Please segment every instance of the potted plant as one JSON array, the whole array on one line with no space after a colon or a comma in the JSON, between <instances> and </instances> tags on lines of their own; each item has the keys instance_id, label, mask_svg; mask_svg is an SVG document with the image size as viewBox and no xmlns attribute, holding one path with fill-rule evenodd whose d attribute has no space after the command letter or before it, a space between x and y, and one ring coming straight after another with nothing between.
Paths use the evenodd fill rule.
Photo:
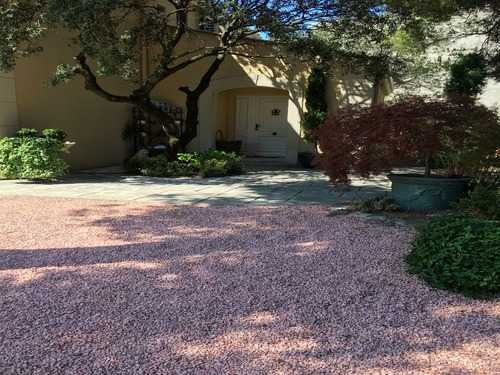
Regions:
<instances>
[{"instance_id":1,"label":"potted plant","mask_svg":"<svg viewBox=\"0 0 500 375\"><path fill-rule=\"evenodd\" d=\"M391 174L393 199L404 209L424 211L448 208L451 202L456 201L466 189L471 176L475 171L484 167L495 157L500 146L500 122L496 112L474 102L445 99L431 99L423 97L408 97L390 105L358 109L349 108L343 109L329 117L317 133L322 152L318 159L318 164L334 183L348 182L348 175L352 173L367 177L371 174L384 172L412 161L425 167L423 174Z\"/></svg>"},{"instance_id":2,"label":"potted plant","mask_svg":"<svg viewBox=\"0 0 500 375\"><path fill-rule=\"evenodd\" d=\"M300 167L307 169L314 169L314 165L315 153L311 152L299 152L298 155L298 162Z\"/></svg>"},{"instance_id":3,"label":"potted plant","mask_svg":"<svg viewBox=\"0 0 500 375\"><path fill-rule=\"evenodd\" d=\"M334 182L345 182L349 172L359 173L363 176L388 170L394 167L406 165L408 161L420 161L425 167L424 174L390 174L394 199L402 208L421 211L448 208L451 202L456 201L466 189L471 177L500 164L500 124L497 112L477 103L477 98L487 83L488 71L484 57L476 53L459 55L450 67L449 78L444 90L445 98L435 99L420 97L404 98L391 105L385 106L381 105L357 110L350 108L344 109L335 114L321 127L317 133L323 153L320 158L319 164Z\"/></svg>"}]
</instances>

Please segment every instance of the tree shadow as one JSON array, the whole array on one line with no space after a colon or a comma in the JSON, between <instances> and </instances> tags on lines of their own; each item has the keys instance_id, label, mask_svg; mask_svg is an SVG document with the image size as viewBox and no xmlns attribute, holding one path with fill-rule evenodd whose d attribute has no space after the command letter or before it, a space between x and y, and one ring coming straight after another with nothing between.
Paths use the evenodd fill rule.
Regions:
<instances>
[{"instance_id":1,"label":"tree shadow","mask_svg":"<svg viewBox=\"0 0 500 375\"><path fill-rule=\"evenodd\" d=\"M404 271L403 259L412 235L409 231L347 217L326 217L326 209L309 207L183 208L150 207L131 214L115 213L106 215L106 207L100 207L101 215L80 212L68 220L82 219L80 231L96 226L107 233L107 238L122 240L118 245L5 249L0 251L0 372L15 372L70 373L243 374L282 373L292 374L349 373L464 373L487 372L497 365L495 341L498 337L498 301L473 301L457 295L431 289Z\"/></svg>"},{"instance_id":2,"label":"tree shadow","mask_svg":"<svg viewBox=\"0 0 500 375\"><path fill-rule=\"evenodd\" d=\"M375 176L369 179L356 178L349 189L340 189L328 183L325 176L317 171L294 169L286 170L264 170L250 172L244 175L205 179L199 178L160 178L140 176L127 176L105 175L96 176L82 175L73 175L59 181L47 184L39 183L34 184L34 190L29 190L29 195L72 197L76 198L81 197L100 199L126 200L135 199L152 202L172 204L194 204L198 203L211 206L230 205L303 203L345 204L353 200L371 197L387 193L389 188L386 178L382 176ZM23 194L23 190L19 189L19 194ZM20 182L21 185L29 184Z\"/></svg>"}]
</instances>

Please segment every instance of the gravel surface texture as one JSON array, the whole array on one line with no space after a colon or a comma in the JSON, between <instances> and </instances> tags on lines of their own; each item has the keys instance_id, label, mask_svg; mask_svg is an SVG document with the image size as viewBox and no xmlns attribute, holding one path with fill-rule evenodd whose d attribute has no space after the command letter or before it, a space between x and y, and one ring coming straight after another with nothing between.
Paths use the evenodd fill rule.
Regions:
<instances>
[{"instance_id":1,"label":"gravel surface texture","mask_svg":"<svg viewBox=\"0 0 500 375\"><path fill-rule=\"evenodd\" d=\"M413 234L411 229L345 216L328 217L328 209L316 206L242 207L181 207L68 199L0 198L0 374L394 374L500 374L500 301L478 301L430 288L405 272L403 259Z\"/></svg>"}]
</instances>

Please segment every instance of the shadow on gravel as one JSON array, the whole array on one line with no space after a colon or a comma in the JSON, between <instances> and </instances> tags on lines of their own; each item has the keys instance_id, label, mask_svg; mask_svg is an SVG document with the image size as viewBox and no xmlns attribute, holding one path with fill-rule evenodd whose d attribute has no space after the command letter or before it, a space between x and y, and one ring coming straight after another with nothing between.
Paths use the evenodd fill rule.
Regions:
<instances>
[{"instance_id":1,"label":"shadow on gravel","mask_svg":"<svg viewBox=\"0 0 500 375\"><path fill-rule=\"evenodd\" d=\"M368 374L486 372L498 364L495 341L498 337L498 305L495 301L481 302L430 289L404 272L403 260L411 232L345 217L326 217L326 210L310 207L192 208L153 208L127 215L110 214L86 223L87 227L104 228L110 237L124 241L122 245L86 247L0 250L0 359L0 373L72 373L155 374Z\"/></svg>"}]
</instances>

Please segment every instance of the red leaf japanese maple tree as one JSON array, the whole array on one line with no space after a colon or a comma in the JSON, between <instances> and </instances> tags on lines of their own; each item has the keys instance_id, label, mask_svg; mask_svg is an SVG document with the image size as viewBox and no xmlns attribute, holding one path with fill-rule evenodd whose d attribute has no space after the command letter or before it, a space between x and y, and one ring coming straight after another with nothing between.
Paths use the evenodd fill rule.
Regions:
<instances>
[{"instance_id":1,"label":"red leaf japanese maple tree","mask_svg":"<svg viewBox=\"0 0 500 375\"><path fill-rule=\"evenodd\" d=\"M426 176L431 176L431 161L439 154L450 150L460 152L463 161L465 154L480 153L475 158L483 158L496 153L500 131L498 116L495 112L479 104L441 99L431 99L423 97L408 97L390 105L382 105L357 109L350 107L342 109L331 115L316 133L321 151L317 158L316 163L330 178L333 183L345 183L349 181L348 175L352 173L366 177L401 165L402 161L415 160L425 160ZM450 163L447 167L447 175L452 176L462 175L467 171L461 163Z\"/></svg>"}]
</instances>

